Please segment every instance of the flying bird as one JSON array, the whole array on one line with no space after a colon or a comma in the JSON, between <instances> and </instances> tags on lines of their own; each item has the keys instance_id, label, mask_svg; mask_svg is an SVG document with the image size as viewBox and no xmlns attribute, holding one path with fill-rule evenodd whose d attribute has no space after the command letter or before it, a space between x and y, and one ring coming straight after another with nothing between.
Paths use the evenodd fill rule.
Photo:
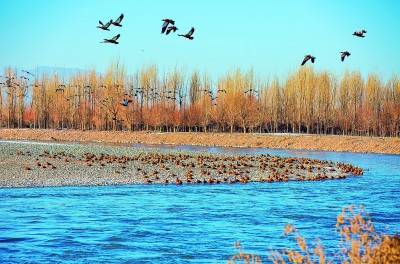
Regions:
<instances>
[{"instance_id":1,"label":"flying bird","mask_svg":"<svg viewBox=\"0 0 400 264\"><path fill-rule=\"evenodd\" d=\"M123 98L122 102L119 103L124 106L128 106L128 104L132 102L132 100L124 99Z\"/></svg>"},{"instance_id":2,"label":"flying bird","mask_svg":"<svg viewBox=\"0 0 400 264\"><path fill-rule=\"evenodd\" d=\"M181 36L189 39L191 40L195 37L192 37L192 33L193 34L195 30L193 26L190 31L186 34L178 34L178 36Z\"/></svg>"},{"instance_id":3,"label":"flying bird","mask_svg":"<svg viewBox=\"0 0 400 264\"><path fill-rule=\"evenodd\" d=\"M56 92L60 91L64 92L64 89L67 87L64 85L58 85L57 89L56 87Z\"/></svg>"},{"instance_id":4,"label":"flying bird","mask_svg":"<svg viewBox=\"0 0 400 264\"><path fill-rule=\"evenodd\" d=\"M367 31L362 29L363 30L359 30L353 33L354 36L355 34L355 36L364 38L365 36L362 34L367 33Z\"/></svg>"},{"instance_id":5,"label":"flying bird","mask_svg":"<svg viewBox=\"0 0 400 264\"><path fill-rule=\"evenodd\" d=\"M311 62L314 63L315 59L316 58L310 55L306 55L304 58L304 59L301 65L304 65L307 61L311 59Z\"/></svg>"},{"instance_id":6,"label":"flying bird","mask_svg":"<svg viewBox=\"0 0 400 264\"><path fill-rule=\"evenodd\" d=\"M171 31L175 32L177 32L175 31L179 29L175 26L170 26L167 28L166 35L168 35Z\"/></svg>"},{"instance_id":7,"label":"flying bird","mask_svg":"<svg viewBox=\"0 0 400 264\"><path fill-rule=\"evenodd\" d=\"M97 26L97 28L101 28L99 29L110 31L109 29L108 29L112 22L112 20L111 20L107 23L104 25L99 19L99 24L101 24Z\"/></svg>"},{"instance_id":8,"label":"flying bird","mask_svg":"<svg viewBox=\"0 0 400 264\"><path fill-rule=\"evenodd\" d=\"M103 42L99 42L102 43L106 43L119 44L119 42L117 42L117 41L120 36L120 34L117 35L110 39L104 39Z\"/></svg>"},{"instance_id":9,"label":"flying bird","mask_svg":"<svg viewBox=\"0 0 400 264\"><path fill-rule=\"evenodd\" d=\"M29 75L34 76L36 76L28 71L22 70L20 70L23 72Z\"/></svg>"},{"instance_id":10,"label":"flying bird","mask_svg":"<svg viewBox=\"0 0 400 264\"><path fill-rule=\"evenodd\" d=\"M167 27L170 23L173 25L174 25L175 21L171 19L165 19L161 20L164 21L164 22L162 26L162 29L161 34L162 34L166 31Z\"/></svg>"},{"instance_id":11,"label":"flying bird","mask_svg":"<svg viewBox=\"0 0 400 264\"><path fill-rule=\"evenodd\" d=\"M341 52L341 61L343 62L346 56L350 56L351 55L348 51L345 51Z\"/></svg>"},{"instance_id":12,"label":"flying bird","mask_svg":"<svg viewBox=\"0 0 400 264\"><path fill-rule=\"evenodd\" d=\"M250 89L246 91L243 93L247 93L250 92L250 93L254 92L258 93L258 91L253 89Z\"/></svg>"},{"instance_id":13,"label":"flying bird","mask_svg":"<svg viewBox=\"0 0 400 264\"><path fill-rule=\"evenodd\" d=\"M111 24L114 24L112 25L122 27L122 25L120 24L123 18L124 18L124 14L122 14L114 21L111 20Z\"/></svg>"}]
</instances>

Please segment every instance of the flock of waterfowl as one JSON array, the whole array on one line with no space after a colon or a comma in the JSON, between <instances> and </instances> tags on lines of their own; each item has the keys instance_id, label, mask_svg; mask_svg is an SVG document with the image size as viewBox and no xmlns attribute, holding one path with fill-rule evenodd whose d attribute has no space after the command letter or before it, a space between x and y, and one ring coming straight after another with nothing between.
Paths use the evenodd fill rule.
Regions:
<instances>
[{"instance_id":1,"label":"flock of waterfowl","mask_svg":"<svg viewBox=\"0 0 400 264\"><path fill-rule=\"evenodd\" d=\"M161 34L164 34L169 35L171 31L175 32L179 29L175 26L175 21L171 19L166 18L161 20L164 22L162 26ZM100 20L99 21L99 25L96 27L106 31L110 31L109 27L112 25L120 27L122 27L121 23L124 17L124 14L121 14L114 22L112 19L105 24ZM117 35L111 38L107 39L106 38L101 42L99 43L104 43L119 44L118 40L121 34L117 34ZM184 34L178 34L178 36L181 36L187 38L191 40L194 39L193 34L195 30L193 26L188 33Z\"/></svg>"},{"instance_id":2,"label":"flock of waterfowl","mask_svg":"<svg viewBox=\"0 0 400 264\"><path fill-rule=\"evenodd\" d=\"M14 80L18 79L16 77L6 76L4 76L4 80L5 79L6 79L5 83L1 82L0 81L0 85L6 85L8 87L13 87L13 86L21 88L26 88L27 86L20 87L20 84L14 81ZM21 76L18 78L23 79L28 81L31 79L28 76L32 76L35 77L35 75L30 72L25 70L20 70L27 75L27 76ZM3 76L0 75L0 78L2 78Z\"/></svg>"},{"instance_id":3,"label":"flock of waterfowl","mask_svg":"<svg viewBox=\"0 0 400 264\"><path fill-rule=\"evenodd\" d=\"M61 152L52 152L44 150L39 154L33 154L29 152L18 151L10 155L25 156L27 164L23 169L27 171L52 170L60 168L66 171L80 171L80 174L93 170L99 179L105 176L108 180L111 172L129 183L150 184L211 184L226 183L231 184L235 183L262 182L313 181L319 181L333 179L343 179L352 175L363 175L362 169L349 164L337 163L330 161L305 158L271 156L267 154L253 155L215 155L208 153L186 153L172 152L164 153L156 151L138 151L134 154L117 156L112 154L87 152L80 154ZM92 184L104 183L111 184L101 180Z\"/></svg>"},{"instance_id":4,"label":"flock of waterfowl","mask_svg":"<svg viewBox=\"0 0 400 264\"><path fill-rule=\"evenodd\" d=\"M112 25L119 27L122 27L121 23L124 17L124 14L121 14L114 22L111 18L111 20L105 24L101 23L103 22L99 20L99 25L96 27L103 30L110 31L109 27ZM118 34L112 38L108 39L103 39L103 42L100 43L107 43L118 44L120 43L116 41L119 39L120 35L121 34Z\"/></svg>"},{"instance_id":5,"label":"flock of waterfowl","mask_svg":"<svg viewBox=\"0 0 400 264\"><path fill-rule=\"evenodd\" d=\"M161 34L169 35L171 31L175 32L179 29L175 25L175 21L171 19L167 18L162 20L163 22L162 27ZM113 25L121 27L122 25L120 24L124 16L125 15L121 14L116 21L111 20L104 25L100 20L99 23L100 25L96 27L105 30L109 30L110 25ZM177 34L180 36L187 38L191 40L194 39L193 34L195 30L193 26L188 33L184 34ZM102 43L107 43L118 44L117 40L121 36L119 34L110 39L104 39ZM304 58L301 65L304 65L307 61L311 60L312 63L314 63L316 58L308 53ZM353 32L354 36L365 38L364 34L368 32L364 29ZM345 58L351 55L348 51L341 51L341 61L343 62Z\"/></svg>"},{"instance_id":6,"label":"flock of waterfowl","mask_svg":"<svg viewBox=\"0 0 400 264\"><path fill-rule=\"evenodd\" d=\"M167 18L161 20L164 22L162 26L161 34L165 34L164 33L168 36L171 31L175 32L179 29L175 26L175 21L171 19ZM193 26L190 31L188 33L184 34L178 34L178 36L181 36L189 39L191 40L195 39L192 36L195 30ZM172 24L169 26L167 25Z\"/></svg>"},{"instance_id":7,"label":"flock of waterfowl","mask_svg":"<svg viewBox=\"0 0 400 264\"><path fill-rule=\"evenodd\" d=\"M302 65L304 65L310 59L313 64L315 60L315 57L309 54L307 56L306 54L301 64ZM353 34L355 36L364 38L365 37L364 34L368 32L367 31L362 29L362 30L355 31ZM341 54L341 61L343 62L346 56L348 56L347 57L351 55L348 51L342 51Z\"/></svg>"}]
</instances>

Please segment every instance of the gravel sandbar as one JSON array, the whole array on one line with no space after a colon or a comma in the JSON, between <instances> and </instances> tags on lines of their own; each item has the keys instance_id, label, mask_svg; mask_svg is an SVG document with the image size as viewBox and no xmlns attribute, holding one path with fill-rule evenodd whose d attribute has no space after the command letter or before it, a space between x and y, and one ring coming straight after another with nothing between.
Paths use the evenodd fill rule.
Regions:
<instances>
[{"instance_id":1,"label":"gravel sandbar","mask_svg":"<svg viewBox=\"0 0 400 264\"><path fill-rule=\"evenodd\" d=\"M251 182L264 182L268 183L294 181L336 180L351 176L362 175L362 169L349 164L335 163L330 161L314 160L304 158L271 156L266 153L258 155L237 155L233 154L160 149L138 148L118 146L90 145L81 144L37 143L12 142L2 141L0 147L0 187L10 188L17 187L74 186L117 185L134 184L244 184Z\"/></svg>"}]
</instances>

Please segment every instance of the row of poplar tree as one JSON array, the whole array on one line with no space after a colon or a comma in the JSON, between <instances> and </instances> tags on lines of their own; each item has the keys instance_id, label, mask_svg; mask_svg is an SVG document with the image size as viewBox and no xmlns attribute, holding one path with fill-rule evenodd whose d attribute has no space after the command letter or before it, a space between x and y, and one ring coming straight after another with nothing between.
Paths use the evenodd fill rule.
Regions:
<instances>
[{"instance_id":1,"label":"row of poplar tree","mask_svg":"<svg viewBox=\"0 0 400 264\"><path fill-rule=\"evenodd\" d=\"M264 78L255 73L253 69L246 71L235 69L213 81L208 74L195 70L189 73L176 67L164 73L160 72L155 64L150 64L130 75L118 61L110 65L104 74L99 74L94 69L65 76L57 74L27 75L16 69L6 68L0 78L0 127L17 128L105 130L126 130L133 131L146 130L169 131L237 132L339 134L349 135L400 136L400 79L394 74L390 80L384 81L376 74L372 73L363 77L360 72L345 72L339 77L327 71L316 72L312 67L304 67L282 78Z\"/></svg>"}]
</instances>

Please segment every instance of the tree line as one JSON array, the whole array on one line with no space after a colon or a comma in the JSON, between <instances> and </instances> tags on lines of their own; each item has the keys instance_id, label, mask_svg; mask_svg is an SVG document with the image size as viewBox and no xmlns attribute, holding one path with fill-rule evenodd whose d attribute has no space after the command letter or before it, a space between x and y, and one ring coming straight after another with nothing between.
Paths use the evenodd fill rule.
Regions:
<instances>
[{"instance_id":1,"label":"tree line","mask_svg":"<svg viewBox=\"0 0 400 264\"><path fill-rule=\"evenodd\" d=\"M104 74L97 73L95 69L66 76L58 74L27 75L16 69L6 68L0 78L0 127L17 128L103 130L126 130L130 131L153 130L166 132L191 131L214 132L240 132L330 134L345 135L386 136L398 137L400 133L400 81L397 75L393 75L389 81L383 81L375 72L363 77L359 71L345 71L341 77L327 71L316 72L312 67L302 67L283 78L263 78L256 74L253 69L246 71L235 69L213 81L208 73L201 73L196 70L190 73L176 67L161 74L156 65L150 64L129 75L124 66L116 62L110 65Z\"/></svg>"}]
</instances>

